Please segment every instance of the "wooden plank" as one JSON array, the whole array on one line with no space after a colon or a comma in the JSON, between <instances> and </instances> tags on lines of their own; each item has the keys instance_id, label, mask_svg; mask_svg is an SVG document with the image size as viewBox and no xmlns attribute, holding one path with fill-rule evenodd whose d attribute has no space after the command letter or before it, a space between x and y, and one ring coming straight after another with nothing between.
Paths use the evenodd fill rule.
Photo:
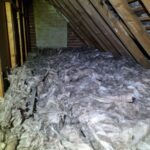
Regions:
<instances>
[{"instance_id":1,"label":"wooden plank","mask_svg":"<svg viewBox=\"0 0 150 150\"><path fill-rule=\"evenodd\" d=\"M21 22L20 13L21 12L17 11L17 19L18 27L19 39L20 53L20 65L23 65L24 62L23 57L23 42L21 28ZM20 8L19 3L19 2L20 1L16 0L16 5L19 9Z\"/></svg>"},{"instance_id":2,"label":"wooden plank","mask_svg":"<svg viewBox=\"0 0 150 150\"><path fill-rule=\"evenodd\" d=\"M150 37L147 33L143 27L141 23L138 19L135 14L133 14L132 10L128 5L127 1L123 0L109 0L109 1L118 14L122 19L128 28L131 33L132 33L134 37L137 41L143 48L147 54L149 57L150 55Z\"/></svg>"},{"instance_id":3,"label":"wooden plank","mask_svg":"<svg viewBox=\"0 0 150 150\"><path fill-rule=\"evenodd\" d=\"M24 42L25 52L24 57L25 55L25 61L27 58L27 38L26 31L27 33L26 28L25 17L26 16L22 15L23 23L23 30ZM24 8L23 1L21 0L21 2L22 14L26 13L24 12Z\"/></svg>"},{"instance_id":4,"label":"wooden plank","mask_svg":"<svg viewBox=\"0 0 150 150\"><path fill-rule=\"evenodd\" d=\"M2 67L3 71L7 68L10 68L11 64L10 55L9 42L8 35L7 20L6 15L5 4L4 2L0 2L0 54L2 63Z\"/></svg>"},{"instance_id":5,"label":"wooden plank","mask_svg":"<svg viewBox=\"0 0 150 150\"><path fill-rule=\"evenodd\" d=\"M136 13L144 13L145 11L145 9L141 6L137 7L133 8L135 7L131 8L133 12L134 11Z\"/></svg>"},{"instance_id":6,"label":"wooden plank","mask_svg":"<svg viewBox=\"0 0 150 150\"><path fill-rule=\"evenodd\" d=\"M105 23L104 25L105 27L108 26L105 30L108 30L111 35L108 34L107 37L108 35L111 41L112 39L112 42L116 42L116 44L115 44L117 47L119 52L124 56L126 56L131 57L131 56L123 42L121 41L117 33L119 32L116 33L116 30L114 28L117 24L116 22L116 25L114 21L114 23L112 26L111 23L112 25L111 18L113 22L113 19L116 19L115 21L119 21L116 18L112 17L112 14L108 11L107 7L102 4L99 3L98 0L93 0L95 1L89 0L89 3L91 3L101 18L102 18ZM117 30L119 30L118 28Z\"/></svg>"},{"instance_id":7,"label":"wooden plank","mask_svg":"<svg viewBox=\"0 0 150 150\"><path fill-rule=\"evenodd\" d=\"M140 17L140 21L144 22L145 21L150 21L150 17L146 16L148 17Z\"/></svg>"},{"instance_id":8,"label":"wooden plank","mask_svg":"<svg viewBox=\"0 0 150 150\"><path fill-rule=\"evenodd\" d=\"M19 6L18 4L19 8L20 12L19 10L20 16L20 28L21 26L20 30L21 28L22 43L23 58L23 63L26 59L27 55L27 51L26 38L25 23L24 15L23 2L22 0L18 0L19 4Z\"/></svg>"},{"instance_id":9,"label":"wooden plank","mask_svg":"<svg viewBox=\"0 0 150 150\"><path fill-rule=\"evenodd\" d=\"M83 7L89 15L91 18L95 23L98 27L100 31L104 34L106 41L105 39L105 43L107 41L112 45L112 49L110 49L108 50L113 52L111 53L114 53L116 51L121 54L122 53L126 54L124 53L124 49L125 51L124 47L116 37L112 31L109 26L102 17L93 6L90 2L89 0L85 1L86 0L78 0L78 1Z\"/></svg>"},{"instance_id":10,"label":"wooden plank","mask_svg":"<svg viewBox=\"0 0 150 150\"><path fill-rule=\"evenodd\" d=\"M16 62L16 47L15 42L16 44L15 37L13 22L12 10L11 3L9 2L5 2L6 15L7 19L8 34L9 40L10 54L11 62L11 66L12 68L16 67L17 63Z\"/></svg>"},{"instance_id":11,"label":"wooden plank","mask_svg":"<svg viewBox=\"0 0 150 150\"><path fill-rule=\"evenodd\" d=\"M4 97L4 88L3 75L2 67L1 56L0 59L0 97Z\"/></svg>"},{"instance_id":12,"label":"wooden plank","mask_svg":"<svg viewBox=\"0 0 150 150\"><path fill-rule=\"evenodd\" d=\"M140 0L143 4L145 8L146 8L150 15L150 0Z\"/></svg>"},{"instance_id":13,"label":"wooden plank","mask_svg":"<svg viewBox=\"0 0 150 150\"><path fill-rule=\"evenodd\" d=\"M109 47L105 44L104 39L102 41L101 38L102 34L95 25L85 12L76 1L66 1L66 4L67 2L69 6L71 11L73 12L76 17L77 19L78 17L78 21L82 22L82 23L85 27L89 29L88 31L91 33L95 41L97 41L105 51L107 51Z\"/></svg>"},{"instance_id":14,"label":"wooden plank","mask_svg":"<svg viewBox=\"0 0 150 150\"><path fill-rule=\"evenodd\" d=\"M109 24L111 28L127 49L130 53L136 60L138 62L146 68L150 68L150 64L148 60L143 54L138 47L134 41L132 36L129 33L126 27L122 22L122 21L115 17L111 12L108 7L105 3L102 6L99 2L99 0L90 0L90 1L97 10L102 16L105 20L107 23L108 24Z\"/></svg>"},{"instance_id":15,"label":"wooden plank","mask_svg":"<svg viewBox=\"0 0 150 150\"><path fill-rule=\"evenodd\" d=\"M132 3L137 1L139 0L127 0L128 3Z\"/></svg>"},{"instance_id":16,"label":"wooden plank","mask_svg":"<svg viewBox=\"0 0 150 150\"><path fill-rule=\"evenodd\" d=\"M52 0L51 3L53 3L54 6L64 14L69 21L69 23L71 26L82 39L89 45L93 45L98 46L98 43L97 42L93 40L92 36L86 32L84 27L77 22L74 21L72 14L71 14L65 9L64 8L64 7L60 1L58 1Z\"/></svg>"},{"instance_id":17,"label":"wooden plank","mask_svg":"<svg viewBox=\"0 0 150 150\"><path fill-rule=\"evenodd\" d=\"M101 33L93 23L88 17L85 13L86 12L82 11L82 15L79 10L80 8L80 6L76 3L75 2L75 1L70 2L68 1L63 1L65 5L69 8L72 13L74 18L75 18L75 20L81 23L88 32L89 33L90 33L95 41L97 41L97 42L102 48L103 49L106 51L109 47L104 43L104 39L101 40Z\"/></svg>"},{"instance_id":18,"label":"wooden plank","mask_svg":"<svg viewBox=\"0 0 150 150\"><path fill-rule=\"evenodd\" d=\"M111 51L114 56L118 56L120 55L119 52L118 53L116 46L115 48L113 43L112 45L112 42L106 37L108 37L107 34L109 33L102 31L104 30L100 30L102 29L98 27L100 26L96 24L95 20L93 20L93 19L85 9L79 2L74 0L75 1L68 0L72 5L73 6L78 10L79 14L79 16L82 16L82 21L86 22L85 23L85 25L89 25L90 28L91 26L91 32L95 34L96 36L97 34L97 38L96 40L98 39L100 44L103 44L107 49L105 50L109 51L107 50Z\"/></svg>"},{"instance_id":19,"label":"wooden plank","mask_svg":"<svg viewBox=\"0 0 150 150\"><path fill-rule=\"evenodd\" d=\"M146 30L150 30L150 26L145 26Z\"/></svg>"},{"instance_id":20,"label":"wooden plank","mask_svg":"<svg viewBox=\"0 0 150 150\"><path fill-rule=\"evenodd\" d=\"M90 35L94 41L96 41L98 48L100 48L101 50L105 50L108 48L106 47L101 43L100 44L100 40L93 32L95 31L91 32L91 28L92 27L88 26L88 24L83 21L84 17L83 19L81 15L80 17L80 15L73 7L66 5L69 3L66 3L66 1L61 0L61 2L64 8L62 9L64 9L69 12L67 13L70 14L72 19L74 20L75 23L76 21L77 27L78 27L82 26L84 31L85 32L89 31L88 32L89 35L90 33Z\"/></svg>"},{"instance_id":21,"label":"wooden plank","mask_svg":"<svg viewBox=\"0 0 150 150\"><path fill-rule=\"evenodd\" d=\"M90 36L91 35L88 35L82 27L83 26L77 27L77 26L76 22L73 21L71 17L66 10L63 9L62 5L58 2L54 0L55 1L51 0L51 2L55 8L59 10L69 21L69 25L70 25L73 30L74 28L75 33L89 46L93 45L93 44L97 45L97 43L94 43L94 42Z\"/></svg>"},{"instance_id":22,"label":"wooden plank","mask_svg":"<svg viewBox=\"0 0 150 150\"><path fill-rule=\"evenodd\" d=\"M32 38L30 36L29 29L28 29L30 25L29 22L29 11L30 13L29 9L32 2L31 1L30 6L27 2L23 1L24 11L25 27L26 28L25 32L26 30L26 37L27 49L27 53L31 51L30 47L31 49L31 43L29 42L31 42L30 38Z\"/></svg>"}]
</instances>

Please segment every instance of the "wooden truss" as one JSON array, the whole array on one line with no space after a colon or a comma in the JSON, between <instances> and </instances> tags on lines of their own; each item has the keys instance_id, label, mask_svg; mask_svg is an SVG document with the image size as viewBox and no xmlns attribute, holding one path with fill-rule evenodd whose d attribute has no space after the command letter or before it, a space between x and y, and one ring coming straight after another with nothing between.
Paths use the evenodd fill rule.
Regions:
<instances>
[{"instance_id":1,"label":"wooden truss","mask_svg":"<svg viewBox=\"0 0 150 150\"><path fill-rule=\"evenodd\" d=\"M70 25L81 38L89 45L94 45L98 48L104 51L111 51L114 56L119 56L121 55L134 58L135 60L146 68L150 68L150 36L146 30L150 30L150 26L143 27L142 22L146 21L150 21L150 2L147 0L49 0L54 7L63 13L69 21ZM135 8L131 7L130 4L135 2L139 2L140 6ZM137 13L145 13L146 16L139 17Z\"/></svg>"}]
</instances>

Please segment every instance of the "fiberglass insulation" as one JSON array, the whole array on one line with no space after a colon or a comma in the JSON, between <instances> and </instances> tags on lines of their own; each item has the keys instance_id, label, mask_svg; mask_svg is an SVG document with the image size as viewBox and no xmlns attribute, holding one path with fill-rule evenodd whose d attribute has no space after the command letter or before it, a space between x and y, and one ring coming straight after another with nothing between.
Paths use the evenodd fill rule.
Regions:
<instances>
[{"instance_id":1,"label":"fiberglass insulation","mask_svg":"<svg viewBox=\"0 0 150 150\"><path fill-rule=\"evenodd\" d=\"M150 70L144 69L133 61L123 58L119 59L113 58L111 54L107 53L103 53L93 49L63 50L60 49L55 53L48 52L40 55L36 54L32 54L25 65L12 71L12 75L9 75L10 87L6 94L4 103L0 103L0 150L57 150L150 150Z\"/></svg>"}]
</instances>

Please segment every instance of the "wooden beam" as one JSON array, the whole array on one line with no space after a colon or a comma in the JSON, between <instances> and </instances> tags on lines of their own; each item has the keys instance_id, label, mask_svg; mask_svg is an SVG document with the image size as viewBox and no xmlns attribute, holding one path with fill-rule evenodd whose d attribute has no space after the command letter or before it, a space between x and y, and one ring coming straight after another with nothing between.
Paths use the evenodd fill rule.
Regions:
<instances>
[{"instance_id":1,"label":"wooden beam","mask_svg":"<svg viewBox=\"0 0 150 150\"><path fill-rule=\"evenodd\" d=\"M9 43L8 34L7 22L6 13L5 4L4 2L0 2L0 54L2 63L3 69L8 68L10 68L11 64L10 55Z\"/></svg>"},{"instance_id":2,"label":"wooden beam","mask_svg":"<svg viewBox=\"0 0 150 150\"><path fill-rule=\"evenodd\" d=\"M26 28L25 17L26 16L22 15L23 25L23 30L24 42L25 52L24 57L25 55L25 61L27 58L27 41ZM22 14L24 14L24 8L23 1L21 0L21 6Z\"/></svg>"},{"instance_id":3,"label":"wooden beam","mask_svg":"<svg viewBox=\"0 0 150 150\"><path fill-rule=\"evenodd\" d=\"M23 65L24 62L23 57L23 42L21 28L21 22L20 13L21 12L17 11L17 17L18 29L19 39L19 43L20 49L19 47L20 51L20 65ZM21 7L19 5L19 0L16 0L16 4L17 8Z\"/></svg>"},{"instance_id":4,"label":"wooden beam","mask_svg":"<svg viewBox=\"0 0 150 150\"><path fill-rule=\"evenodd\" d=\"M119 35L121 34L117 34L121 32L121 29L119 27L117 21L118 23L118 19L115 18L109 10L105 4L106 3L102 4L104 5L100 4L101 3L97 0L89 0L90 2L93 6L99 15L104 21L106 25L105 26L107 25L110 31L110 33L113 35L109 35L111 39L114 39L113 41L113 43L115 39L115 41L118 48L118 51L124 56L131 57L131 56L126 47L118 35Z\"/></svg>"},{"instance_id":5,"label":"wooden beam","mask_svg":"<svg viewBox=\"0 0 150 150\"><path fill-rule=\"evenodd\" d=\"M143 48L147 54L149 57L150 55L150 37L145 30L143 26L136 15L132 12L132 10L128 5L127 1L125 0L109 0L109 1L118 14L122 19L129 30L133 35L135 39Z\"/></svg>"},{"instance_id":6,"label":"wooden beam","mask_svg":"<svg viewBox=\"0 0 150 150\"><path fill-rule=\"evenodd\" d=\"M85 29L82 24L79 24L79 22L75 22L73 18L74 18L71 12L70 14L67 9L64 9L64 7L61 2L62 1L51 0L51 3L53 3L53 6L63 13L69 21L69 23L71 26L82 39L89 45L98 46L98 43L97 42L93 40L92 36L85 31Z\"/></svg>"},{"instance_id":7,"label":"wooden beam","mask_svg":"<svg viewBox=\"0 0 150 150\"><path fill-rule=\"evenodd\" d=\"M132 3L137 1L139 0L127 0L128 3Z\"/></svg>"},{"instance_id":8,"label":"wooden beam","mask_svg":"<svg viewBox=\"0 0 150 150\"><path fill-rule=\"evenodd\" d=\"M76 26L68 15L66 11L62 10L60 5L58 5L60 4L55 1L51 0L50 2L52 6L53 5L55 8L56 9L58 10L70 21L68 22L70 26L79 37L89 46L92 45L92 41L90 41L90 39L88 35L87 36L85 32L81 32L81 29L76 27Z\"/></svg>"},{"instance_id":9,"label":"wooden beam","mask_svg":"<svg viewBox=\"0 0 150 150\"><path fill-rule=\"evenodd\" d=\"M138 62L146 68L150 68L150 64L148 60L143 54L138 47L134 41L132 36L128 31L128 30L122 21L113 15L109 9L106 3L102 4L104 5L100 4L99 0L90 0L90 1L93 5L99 14L102 15L102 16L109 25L116 35L120 40L129 52L133 57Z\"/></svg>"},{"instance_id":10,"label":"wooden beam","mask_svg":"<svg viewBox=\"0 0 150 150\"><path fill-rule=\"evenodd\" d=\"M116 48L114 46L108 39L106 35L107 33L102 30L101 31L101 27L100 29L98 24L97 26L97 24L90 14L89 14L83 5L78 1L73 1L69 0L71 4L75 6L74 7L78 9L79 13L79 15L83 17L84 18L85 18L86 25L87 23L94 31L95 32L91 31L96 35L97 35L97 39L99 39L99 44L103 44L106 48L106 51L111 51L114 56L118 56L120 55Z\"/></svg>"},{"instance_id":11,"label":"wooden beam","mask_svg":"<svg viewBox=\"0 0 150 150\"><path fill-rule=\"evenodd\" d=\"M6 15L7 19L8 34L9 40L10 53L11 61L11 66L12 68L16 67L17 64L16 59L16 43L15 38L14 27L13 20L12 11L12 7L10 2L5 2Z\"/></svg>"},{"instance_id":12,"label":"wooden beam","mask_svg":"<svg viewBox=\"0 0 150 150\"><path fill-rule=\"evenodd\" d=\"M1 57L0 60L0 97L4 97L4 89L3 76L2 66Z\"/></svg>"},{"instance_id":13,"label":"wooden beam","mask_svg":"<svg viewBox=\"0 0 150 150\"><path fill-rule=\"evenodd\" d=\"M150 17L146 16L148 17L140 17L140 21L144 22L145 21L150 21Z\"/></svg>"},{"instance_id":14,"label":"wooden beam","mask_svg":"<svg viewBox=\"0 0 150 150\"><path fill-rule=\"evenodd\" d=\"M109 27L98 12L96 10L88 0L77 0L78 2L86 12L89 16L92 21L93 19L93 21L100 31L103 36L102 38L101 36L101 40L104 39L104 42L108 45L109 49L108 49L113 55L117 56L118 54L118 57L121 53L120 49L122 49L122 46L117 42L119 42L118 39L116 39L113 33Z\"/></svg>"},{"instance_id":15,"label":"wooden beam","mask_svg":"<svg viewBox=\"0 0 150 150\"><path fill-rule=\"evenodd\" d=\"M140 0L143 4L145 8L146 8L150 15L150 0Z\"/></svg>"},{"instance_id":16,"label":"wooden beam","mask_svg":"<svg viewBox=\"0 0 150 150\"><path fill-rule=\"evenodd\" d=\"M51 4L53 4L53 6L63 14L69 21L70 22L68 22L71 27L72 28L73 28L76 34L89 46L93 44L93 40L91 39L90 35L89 35L83 30L82 26L78 27L77 26L76 22L73 21L71 17L66 10L63 9L62 5L58 2L54 0L51 0Z\"/></svg>"},{"instance_id":17,"label":"wooden beam","mask_svg":"<svg viewBox=\"0 0 150 150\"><path fill-rule=\"evenodd\" d=\"M145 26L146 30L150 30L150 26Z\"/></svg>"},{"instance_id":18,"label":"wooden beam","mask_svg":"<svg viewBox=\"0 0 150 150\"><path fill-rule=\"evenodd\" d=\"M105 45L104 41L99 38L101 35L100 31L98 31L98 30L91 20L90 20L87 15L83 10L81 15L80 10L82 10L82 8L76 3L74 2L76 1L70 1L66 0L64 1L63 1L66 6L68 7L71 12L69 13L73 13L74 17L74 19L82 24L83 24L84 27L88 32L89 33L91 34L93 38L100 46L99 48L100 48L106 51L108 48L106 44Z\"/></svg>"},{"instance_id":19,"label":"wooden beam","mask_svg":"<svg viewBox=\"0 0 150 150\"><path fill-rule=\"evenodd\" d=\"M131 8L133 12L134 11L136 13L144 13L145 11L145 9L141 6L137 7L133 8L135 7Z\"/></svg>"},{"instance_id":20,"label":"wooden beam","mask_svg":"<svg viewBox=\"0 0 150 150\"><path fill-rule=\"evenodd\" d=\"M61 2L64 7L64 9L68 11L68 14L70 14L72 19L74 20L75 23L76 21L77 27L81 26L83 27L85 31L83 32L87 32L92 37L93 41L94 41L96 42L98 47L96 47L102 50L106 50L107 49L105 45L102 44L104 43L100 43L100 39L97 37L98 36L94 34L94 29L93 31L92 28L87 24L89 23L85 22L85 18L83 18L75 8L76 7L74 7L67 2L69 1L65 1L61 0ZM92 29L93 32L91 32Z\"/></svg>"}]
</instances>

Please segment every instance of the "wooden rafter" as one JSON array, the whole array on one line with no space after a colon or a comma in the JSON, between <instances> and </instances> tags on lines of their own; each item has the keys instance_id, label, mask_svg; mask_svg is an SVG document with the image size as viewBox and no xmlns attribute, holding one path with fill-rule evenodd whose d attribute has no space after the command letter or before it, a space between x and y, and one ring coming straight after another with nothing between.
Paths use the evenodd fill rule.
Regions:
<instances>
[{"instance_id":1,"label":"wooden rafter","mask_svg":"<svg viewBox=\"0 0 150 150\"><path fill-rule=\"evenodd\" d=\"M3 97L4 95L4 89L3 76L2 66L1 57L0 59L0 97Z\"/></svg>"},{"instance_id":2,"label":"wooden rafter","mask_svg":"<svg viewBox=\"0 0 150 150\"><path fill-rule=\"evenodd\" d=\"M76 18L76 16L75 12L69 10L71 9L67 7L66 4L61 1L57 0L57 4L58 3L62 6L62 10L65 10L70 18L73 22L74 25L75 23L77 29L78 28L80 31L80 28L82 33L83 31L86 36L84 37L88 36L90 41L95 45L96 42L96 47L97 45L99 49L100 47L103 51L104 50L100 44L99 46L99 42L98 44L97 40L95 40L93 36L94 36L94 34L90 32L86 32L90 30L90 28L89 28L79 20L74 19Z\"/></svg>"},{"instance_id":3,"label":"wooden rafter","mask_svg":"<svg viewBox=\"0 0 150 150\"><path fill-rule=\"evenodd\" d=\"M23 31L24 41L25 53L24 51L25 59L26 61L27 57L27 41L26 28L25 16L23 15L22 15L23 25ZM21 10L22 14L24 14L24 8L23 1L21 0Z\"/></svg>"},{"instance_id":4,"label":"wooden rafter","mask_svg":"<svg viewBox=\"0 0 150 150\"><path fill-rule=\"evenodd\" d=\"M127 0L128 3L132 3L137 1L139 0Z\"/></svg>"},{"instance_id":5,"label":"wooden rafter","mask_svg":"<svg viewBox=\"0 0 150 150\"><path fill-rule=\"evenodd\" d=\"M135 39L141 45L147 54L148 55L150 56L150 43L149 45L150 40L150 36L146 33L144 28L143 27L141 23L135 15L131 9L128 5L127 1L125 0L108 0L112 5L115 10L116 10L118 14L122 19L123 20L125 25L127 26L129 30L133 35Z\"/></svg>"},{"instance_id":6,"label":"wooden rafter","mask_svg":"<svg viewBox=\"0 0 150 150\"><path fill-rule=\"evenodd\" d=\"M150 17L140 17L140 21L150 21Z\"/></svg>"},{"instance_id":7,"label":"wooden rafter","mask_svg":"<svg viewBox=\"0 0 150 150\"><path fill-rule=\"evenodd\" d=\"M128 30L124 24L123 25L122 21L115 17L109 10L109 9L105 3L102 6L99 2L99 0L90 0L90 1L98 12L99 12L110 27L114 32L118 38L123 44L129 52L134 58L134 59L145 67L148 68L150 68L150 64L148 60L143 54L138 47L134 41L133 38L128 31ZM128 52L127 53L128 55Z\"/></svg>"},{"instance_id":8,"label":"wooden rafter","mask_svg":"<svg viewBox=\"0 0 150 150\"><path fill-rule=\"evenodd\" d=\"M98 44L101 49L106 50L107 48L107 46L102 42L104 41L100 41L100 39L97 34L99 33L97 32L99 32L91 22L87 22L92 20L86 20L85 16L86 17L87 17L85 13L83 12L82 16L79 11L79 7L76 7L71 3L67 0L63 0L65 1L62 0L62 3L68 8L65 9L68 9L71 14L72 12L73 18L77 18L74 20L78 22L78 23L83 25L84 27L88 32L89 33L90 33L93 38Z\"/></svg>"},{"instance_id":9,"label":"wooden rafter","mask_svg":"<svg viewBox=\"0 0 150 150\"><path fill-rule=\"evenodd\" d=\"M108 49L105 50L109 51L108 50L112 52L112 54L116 55L115 56L119 55L119 50L117 46L116 47L116 42L112 36L111 32L107 25L98 14L94 8L92 6L87 0L86 1L84 0L77 0L77 1L81 7L81 11L83 9L89 18L91 20L92 20L95 25L97 29L101 34L100 36L99 34L99 37L101 41L102 43L102 41L108 45ZM98 25L101 24L101 26Z\"/></svg>"},{"instance_id":10,"label":"wooden rafter","mask_svg":"<svg viewBox=\"0 0 150 150\"><path fill-rule=\"evenodd\" d=\"M132 11L134 11L136 13L144 13L145 11L145 9L141 6L133 8L132 7Z\"/></svg>"},{"instance_id":11,"label":"wooden rafter","mask_svg":"<svg viewBox=\"0 0 150 150\"><path fill-rule=\"evenodd\" d=\"M24 62L23 57L23 42L21 28L21 18L20 13L21 12L17 11L17 19L18 27L19 39L20 53L20 63L22 66ZM16 0L16 4L17 8L21 7L19 5L19 0Z\"/></svg>"},{"instance_id":12,"label":"wooden rafter","mask_svg":"<svg viewBox=\"0 0 150 150\"><path fill-rule=\"evenodd\" d=\"M5 2L6 13L7 21L8 32L9 42L10 51L11 59L11 66L12 68L16 67L17 62L16 61L16 44L15 37L14 28L13 24L14 26L12 12L12 7L10 2Z\"/></svg>"},{"instance_id":13,"label":"wooden rafter","mask_svg":"<svg viewBox=\"0 0 150 150\"><path fill-rule=\"evenodd\" d=\"M73 29L78 32L78 35L82 35L83 39L87 41L91 41L91 43L100 49L108 50L115 54L120 53L121 55L125 55L131 57L131 56L138 62L147 68L150 68L150 63L148 59L150 53L149 44L150 39L148 34L145 32L147 28L149 31L149 27L144 28L141 21L145 21L149 20L149 17L144 17L138 18L134 13L133 9L128 6L128 2L131 3L136 1L132 0L128 1L125 0L106 0L113 6L117 13L117 14L110 9L110 5L104 1L102 3L98 0L51 0L51 3L65 15L68 19Z\"/></svg>"},{"instance_id":14,"label":"wooden rafter","mask_svg":"<svg viewBox=\"0 0 150 150\"><path fill-rule=\"evenodd\" d=\"M68 1L69 4L70 2L70 7L74 9L74 11L78 12L78 17L81 16L81 20L79 21L82 21L83 25L84 23L86 27L87 25L90 29L91 34L93 34L94 39L98 41L96 42L100 43L98 44L101 45L104 50L107 50L108 49L108 45L107 47L106 43L104 43L104 38L102 41L101 38L102 37L104 36L102 35L101 31L99 31L97 27L89 17L88 15L76 1Z\"/></svg>"},{"instance_id":15,"label":"wooden rafter","mask_svg":"<svg viewBox=\"0 0 150 150\"><path fill-rule=\"evenodd\" d=\"M150 0L140 0L143 4L149 13L150 15Z\"/></svg>"},{"instance_id":16,"label":"wooden rafter","mask_svg":"<svg viewBox=\"0 0 150 150\"><path fill-rule=\"evenodd\" d=\"M54 7L63 13L70 22L70 26L74 29L74 32L75 30L78 36L79 34L79 36L83 41L84 39L84 42L88 45L92 45L94 43L97 47L97 43L93 41L93 40L90 35L85 32L85 27L84 29L82 25L78 27L77 24L73 19L71 15L72 14L69 14L67 10L64 10L62 5L60 5L62 4L54 0L51 0L51 5L52 3Z\"/></svg>"}]
</instances>

